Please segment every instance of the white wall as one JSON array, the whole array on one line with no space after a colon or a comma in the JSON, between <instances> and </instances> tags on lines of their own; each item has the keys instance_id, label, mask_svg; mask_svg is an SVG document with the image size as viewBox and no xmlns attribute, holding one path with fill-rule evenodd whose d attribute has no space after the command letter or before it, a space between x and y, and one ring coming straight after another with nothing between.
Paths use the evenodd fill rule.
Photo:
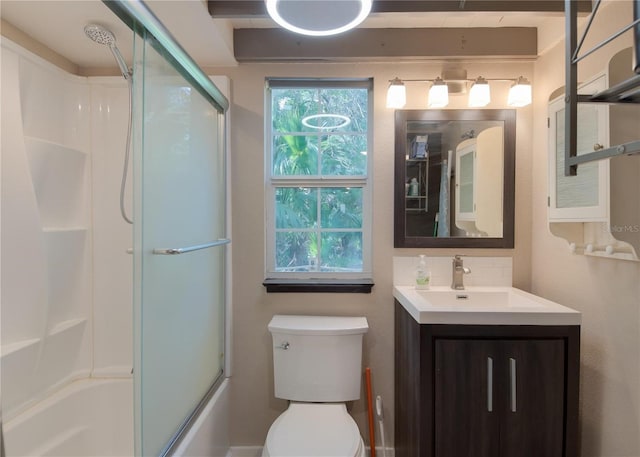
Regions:
<instances>
[{"instance_id":1,"label":"white wall","mask_svg":"<svg viewBox=\"0 0 640 457\"><path fill-rule=\"evenodd\" d=\"M374 395L382 395L385 407L386 442L393 443L393 326L392 259L393 255L415 255L422 253L441 255L464 253L471 255L514 256L513 272L515 285L527 289L529 285L530 228L531 108L518 109L516 177L516 246L514 250L463 250L393 249L394 112L385 108L386 92L389 80L396 76L411 79L433 77L442 71L441 64L431 63L356 64L243 64L237 67L207 69L209 74L226 74L232 81L231 149L233 198L232 211L234 255L233 320L233 375L231 385L231 442L233 446L262 446L271 422L286 408L286 402L273 397L272 343L266 326L274 313L291 313L366 316L371 330L365 335L364 366L371 368ZM264 83L266 76L349 77L374 77L373 193L373 265L375 285L371 294L267 294L262 284L264 277ZM487 78L532 76L532 63L489 63L465 65L471 75L482 75ZM427 86L423 85L408 86L408 109L426 107ZM367 445L366 404L363 397L350 406ZM494 102L487 108L506 108L507 83L494 89ZM451 97L451 108L466 108L466 97Z\"/></svg>"},{"instance_id":2,"label":"white wall","mask_svg":"<svg viewBox=\"0 0 640 457\"><path fill-rule=\"evenodd\" d=\"M583 313L581 356L581 393L580 400L582 451L584 457L634 457L640 455L640 309L640 263L582 256L570 254L565 241L550 234L547 224L547 129L546 122L548 97L556 89L564 85L564 41L540 57L535 66L535 84L533 133L532 256L532 292L577 309ZM631 22L631 1L610 1L605 2L594 23L594 27L583 49L587 50L594 44ZM579 80L583 81L603 70L610 57L619 50L632 44L628 33L580 65ZM625 196L638 202L638 195ZM640 132L640 120L636 132Z\"/></svg>"}]
</instances>

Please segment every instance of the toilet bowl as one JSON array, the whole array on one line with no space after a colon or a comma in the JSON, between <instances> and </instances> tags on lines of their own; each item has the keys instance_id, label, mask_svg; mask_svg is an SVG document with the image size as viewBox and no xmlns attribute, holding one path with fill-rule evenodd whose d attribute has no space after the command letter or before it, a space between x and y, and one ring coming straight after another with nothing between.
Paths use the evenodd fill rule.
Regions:
<instances>
[{"instance_id":1,"label":"toilet bowl","mask_svg":"<svg viewBox=\"0 0 640 457\"><path fill-rule=\"evenodd\" d=\"M345 402L360 399L362 368L362 338L369 328L366 319L361 317L304 316L274 315L268 327L273 339L274 387L276 397L289 400L289 406L274 422L269 429L263 449L262 457L365 457L365 448L357 425L347 411Z\"/></svg>"},{"instance_id":2,"label":"toilet bowl","mask_svg":"<svg viewBox=\"0 0 640 457\"><path fill-rule=\"evenodd\" d=\"M348 413L345 404L321 404L291 403L288 409L278 417L269 430L262 454L263 457L365 457L365 448L356 423Z\"/></svg>"}]
</instances>

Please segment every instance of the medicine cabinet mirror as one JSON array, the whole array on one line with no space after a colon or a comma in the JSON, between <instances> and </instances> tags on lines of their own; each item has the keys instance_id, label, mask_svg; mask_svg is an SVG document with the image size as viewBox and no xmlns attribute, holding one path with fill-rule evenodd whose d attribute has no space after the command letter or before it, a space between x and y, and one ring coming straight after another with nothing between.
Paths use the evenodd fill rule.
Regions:
<instances>
[{"instance_id":1,"label":"medicine cabinet mirror","mask_svg":"<svg viewBox=\"0 0 640 457\"><path fill-rule=\"evenodd\" d=\"M397 110L395 116L395 200L394 247L512 248L514 243L515 138L516 130L516 110Z\"/></svg>"}]
</instances>

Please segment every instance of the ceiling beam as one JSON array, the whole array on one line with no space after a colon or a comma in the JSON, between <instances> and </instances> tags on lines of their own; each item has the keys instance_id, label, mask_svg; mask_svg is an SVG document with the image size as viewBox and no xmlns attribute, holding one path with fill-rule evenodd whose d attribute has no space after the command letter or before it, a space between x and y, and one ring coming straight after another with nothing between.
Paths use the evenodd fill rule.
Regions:
<instances>
[{"instance_id":1,"label":"ceiling beam","mask_svg":"<svg viewBox=\"0 0 640 457\"><path fill-rule=\"evenodd\" d=\"M564 12L564 0L427 0L423 1L411 0L373 0L372 13L401 13L424 12L559 12ZM264 0L208 0L208 8L210 15L214 18L263 18L267 16ZM591 0L576 0L578 12L587 13L591 11Z\"/></svg>"},{"instance_id":2,"label":"ceiling beam","mask_svg":"<svg viewBox=\"0 0 640 457\"><path fill-rule=\"evenodd\" d=\"M405 28L389 29L355 29L338 36L324 37L308 37L291 33L283 29L268 28L262 29L234 29L234 52L236 60L240 62L275 61L330 61L353 60L394 60L472 58L510 58L533 59L537 54L537 30L533 27L505 27L501 28L431 28L409 29Z\"/></svg>"}]
</instances>

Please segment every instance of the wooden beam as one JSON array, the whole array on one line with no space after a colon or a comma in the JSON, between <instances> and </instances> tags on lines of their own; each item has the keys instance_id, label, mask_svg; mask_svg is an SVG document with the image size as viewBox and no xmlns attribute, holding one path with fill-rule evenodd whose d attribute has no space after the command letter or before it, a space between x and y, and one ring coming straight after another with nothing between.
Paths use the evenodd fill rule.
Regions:
<instances>
[{"instance_id":1,"label":"wooden beam","mask_svg":"<svg viewBox=\"0 0 640 457\"><path fill-rule=\"evenodd\" d=\"M208 0L208 11L212 18L263 18L268 17L264 0Z\"/></svg>"},{"instance_id":2,"label":"wooden beam","mask_svg":"<svg viewBox=\"0 0 640 457\"><path fill-rule=\"evenodd\" d=\"M283 29L234 29L234 51L236 59L240 62L263 61L294 61L317 60L335 61L346 60L424 59L477 57L486 58L524 58L529 59L537 57L537 29L532 27L506 27L502 28L481 28L355 29L338 36L326 37L308 37L291 33Z\"/></svg>"},{"instance_id":3,"label":"wooden beam","mask_svg":"<svg viewBox=\"0 0 640 457\"><path fill-rule=\"evenodd\" d=\"M372 13L400 13L423 12L553 12L564 12L564 0L429 0L420 1L416 0L373 0ZM214 18L263 18L267 16L264 0L208 0L208 8L210 15ZM579 13L587 13L591 12L591 0L575 0Z\"/></svg>"},{"instance_id":4,"label":"wooden beam","mask_svg":"<svg viewBox=\"0 0 640 457\"><path fill-rule=\"evenodd\" d=\"M564 0L463 0L430 0L426 1L404 0L373 0L372 13L417 12L564 12ZM580 12L591 12L591 0L575 0Z\"/></svg>"}]
</instances>

